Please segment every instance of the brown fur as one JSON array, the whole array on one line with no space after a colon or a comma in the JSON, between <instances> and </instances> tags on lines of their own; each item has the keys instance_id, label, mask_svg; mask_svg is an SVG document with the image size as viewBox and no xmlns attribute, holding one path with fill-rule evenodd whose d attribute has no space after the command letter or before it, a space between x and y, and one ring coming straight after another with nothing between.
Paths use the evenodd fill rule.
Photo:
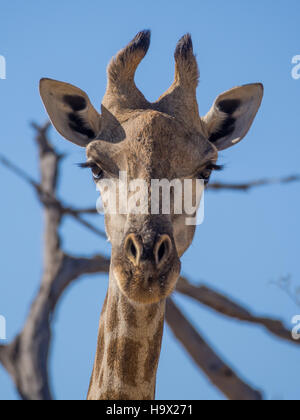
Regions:
<instances>
[{"instance_id":1,"label":"brown fur","mask_svg":"<svg viewBox=\"0 0 300 420\"><path fill-rule=\"evenodd\" d=\"M99 345L97 352L93 377L88 395L88 400L117 399L138 399L154 399L156 373L160 352L164 321L164 301L151 305L142 305L129 302L119 290L115 279L111 276L107 302L115 300L121 304L111 306L107 305L106 311L101 315L99 333ZM102 327L108 325L108 321L111 317L111 311L117 311L116 317L118 321L112 330Z\"/></svg>"},{"instance_id":2,"label":"brown fur","mask_svg":"<svg viewBox=\"0 0 300 420\"><path fill-rule=\"evenodd\" d=\"M219 96L206 116L201 118L199 114L196 94L199 72L190 35L186 35L179 41L175 53L175 79L171 87L154 103L148 102L136 86L134 80L136 69L148 50L150 42L150 31L143 31L136 36L133 41L113 58L108 67L108 82L100 114L94 108L85 92L68 84L47 79L41 79L40 91L45 106L54 125L63 136L74 143L86 147L87 158L110 179L118 177L120 171L127 172L128 180L143 179L150 189L151 179L181 179L198 179L218 157L218 152L238 143L247 134L262 100L263 88L261 84L253 84L235 88ZM186 214L176 215L172 206L170 214L147 215L121 214L106 214L105 221L108 238L112 244L112 256L108 294L101 314L97 350L88 399L153 399L163 331L165 303L166 299L175 287L181 270L180 258L192 243L196 226L186 226ZM162 260L158 258L161 243L165 245ZM148 197L148 208L152 199Z\"/></svg>"}]
</instances>

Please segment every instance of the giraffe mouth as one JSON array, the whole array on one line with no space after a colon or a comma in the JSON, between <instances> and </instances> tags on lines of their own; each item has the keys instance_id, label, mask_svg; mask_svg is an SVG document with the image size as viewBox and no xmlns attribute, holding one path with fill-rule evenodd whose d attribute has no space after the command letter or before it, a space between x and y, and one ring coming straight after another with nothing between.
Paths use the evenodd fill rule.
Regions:
<instances>
[{"instance_id":1,"label":"giraffe mouth","mask_svg":"<svg viewBox=\"0 0 300 420\"><path fill-rule=\"evenodd\" d=\"M165 299L173 292L180 274L181 268L181 264L179 259L177 256L169 260L171 262L162 270L158 270L151 262L146 261L138 267L134 267L130 262L124 262L124 259L118 259L112 262L113 266L113 273L119 287L124 295L129 299L135 302L143 304L150 304L157 303Z\"/></svg>"}]
</instances>

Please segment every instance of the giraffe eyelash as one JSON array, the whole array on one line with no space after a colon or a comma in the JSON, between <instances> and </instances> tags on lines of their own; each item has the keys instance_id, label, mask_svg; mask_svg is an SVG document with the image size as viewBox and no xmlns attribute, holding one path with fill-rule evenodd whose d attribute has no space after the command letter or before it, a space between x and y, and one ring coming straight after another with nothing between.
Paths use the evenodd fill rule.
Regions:
<instances>
[{"instance_id":1,"label":"giraffe eyelash","mask_svg":"<svg viewBox=\"0 0 300 420\"><path fill-rule=\"evenodd\" d=\"M95 163L91 161L87 161L89 162L79 163L77 165L78 167L84 169L90 169L96 166L96 163Z\"/></svg>"},{"instance_id":2,"label":"giraffe eyelash","mask_svg":"<svg viewBox=\"0 0 300 420\"><path fill-rule=\"evenodd\" d=\"M213 163L211 163L207 165L205 169L211 171L221 171L224 169L224 165L220 165ZM99 165L97 165L97 164L92 161L86 161L88 162L80 163L79 162L78 166L83 169L92 169Z\"/></svg>"},{"instance_id":3,"label":"giraffe eyelash","mask_svg":"<svg viewBox=\"0 0 300 420\"><path fill-rule=\"evenodd\" d=\"M200 174L199 172L198 179L204 180L205 185L207 185L211 177L213 171L219 171L223 170L224 166L222 165L218 165L213 162L210 162Z\"/></svg>"},{"instance_id":4,"label":"giraffe eyelash","mask_svg":"<svg viewBox=\"0 0 300 420\"><path fill-rule=\"evenodd\" d=\"M207 170L216 171L222 171L224 169L224 165L218 165L214 163L210 163L206 168Z\"/></svg>"},{"instance_id":5,"label":"giraffe eyelash","mask_svg":"<svg viewBox=\"0 0 300 420\"><path fill-rule=\"evenodd\" d=\"M91 169L93 175L93 179L96 181L98 181L104 177L104 173L102 169L94 162L93 161L89 161L87 162L78 164L79 167L84 169L88 168Z\"/></svg>"}]
</instances>

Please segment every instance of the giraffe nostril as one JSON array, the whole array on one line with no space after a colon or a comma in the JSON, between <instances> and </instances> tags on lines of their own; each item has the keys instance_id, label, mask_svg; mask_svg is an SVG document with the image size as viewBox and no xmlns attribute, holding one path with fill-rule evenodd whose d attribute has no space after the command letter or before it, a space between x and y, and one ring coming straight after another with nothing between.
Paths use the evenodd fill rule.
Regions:
<instances>
[{"instance_id":1,"label":"giraffe nostril","mask_svg":"<svg viewBox=\"0 0 300 420\"><path fill-rule=\"evenodd\" d=\"M142 245L141 245L139 240L138 239L135 235L129 235L125 243L125 254L130 261L135 265L138 265L140 262L140 260L142 252Z\"/></svg>"},{"instance_id":2,"label":"giraffe nostril","mask_svg":"<svg viewBox=\"0 0 300 420\"><path fill-rule=\"evenodd\" d=\"M131 252L134 258L138 257L137 256L137 250L133 242L131 241L130 240L131 244Z\"/></svg>"},{"instance_id":3,"label":"giraffe nostril","mask_svg":"<svg viewBox=\"0 0 300 420\"><path fill-rule=\"evenodd\" d=\"M164 242L163 242L159 248L158 255L158 261L160 262L163 258L165 254L166 250L166 246Z\"/></svg>"},{"instance_id":4,"label":"giraffe nostril","mask_svg":"<svg viewBox=\"0 0 300 420\"><path fill-rule=\"evenodd\" d=\"M160 268L166 263L172 252L173 246L171 239L168 235L163 235L159 237L154 246L154 248L152 248L153 245L145 249L141 240L136 234L131 234L127 236L125 243L124 250L126 258L135 266L138 267L143 262L147 263L153 261L153 256L154 256L156 267Z\"/></svg>"},{"instance_id":5,"label":"giraffe nostril","mask_svg":"<svg viewBox=\"0 0 300 420\"><path fill-rule=\"evenodd\" d=\"M170 255L172 250L172 242L169 236L167 235L163 235L158 241L155 247L154 252L156 263L157 266L160 267L166 262Z\"/></svg>"}]
</instances>

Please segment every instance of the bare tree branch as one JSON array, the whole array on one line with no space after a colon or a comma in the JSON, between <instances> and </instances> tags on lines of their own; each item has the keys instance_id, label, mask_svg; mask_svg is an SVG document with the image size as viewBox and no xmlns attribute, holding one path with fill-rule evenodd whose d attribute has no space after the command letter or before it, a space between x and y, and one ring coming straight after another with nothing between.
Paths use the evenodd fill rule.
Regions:
<instances>
[{"instance_id":1,"label":"bare tree branch","mask_svg":"<svg viewBox=\"0 0 300 420\"><path fill-rule=\"evenodd\" d=\"M48 207L55 207L61 216L68 215L75 219L79 223L94 233L101 237L106 239L106 234L100 229L99 229L81 217L82 214L97 214L97 209L73 209L72 207L64 205L51 193L43 188L43 185L38 183L33 179L24 171L11 162L3 156L0 155L0 163L8 169L31 185L35 190L37 194L39 201L44 205ZM44 130L39 136L38 144L42 145L44 152L39 156L43 157L43 153L50 153L51 149L52 150L50 145L46 148L45 143L45 135ZM56 154L58 164L63 155ZM55 180L57 176L57 172L52 179ZM48 149L48 152L44 151Z\"/></svg>"},{"instance_id":2,"label":"bare tree branch","mask_svg":"<svg viewBox=\"0 0 300 420\"><path fill-rule=\"evenodd\" d=\"M107 273L109 268L109 260L101 256L96 256L92 258L77 258L64 255L62 259L58 259L54 264L53 269L45 271L42 281L42 285L36 298L33 303L28 317L23 330L13 343L7 347L6 358L4 361L4 366L12 376L21 397L26 400L52 400L52 395L50 389L48 375L48 354L52 338L51 327L52 315L60 298L67 287L74 281L84 274L103 273Z\"/></svg>"},{"instance_id":3,"label":"bare tree branch","mask_svg":"<svg viewBox=\"0 0 300 420\"><path fill-rule=\"evenodd\" d=\"M90 231L103 238L103 239L107 239L107 237L105 233L100 229L99 229L81 217L81 214L94 214L86 211L74 210L72 208L68 208L64 207L64 214L67 214L74 218L75 220L83 226L90 230ZM97 211L95 208L94 215L95 213L96 215Z\"/></svg>"},{"instance_id":4,"label":"bare tree branch","mask_svg":"<svg viewBox=\"0 0 300 420\"><path fill-rule=\"evenodd\" d=\"M166 310L166 319L175 336L179 340L195 362L206 375L211 382L230 400L261 400L262 396L260 392L256 391L247 384L227 365L221 359L201 336L186 318L172 300L168 298Z\"/></svg>"},{"instance_id":5,"label":"bare tree branch","mask_svg":"<svg viewBox=\"0 0 300 420\"><path fill-rule=\"evenodd\" d=\"M61 155L57 154L47 139L47 132L49 125L42 127L34 126L37 131L36 141L39 148L41 180L39 185L15 166L4 160L6 166L26 179L36 190L44 208L45 229L44 234L44 267L40 290L31 307L29 314L22 331L10 345L0 347L0 361L10 374L21 397L26 400L52 400L52 394L49 383L48 370L48 357L51 340L51 321L53 312L60 297L69 284L85 273L107 272L109 268L109 260L101 256L96 256L92 258L77 258L66 255L61 249L59 231L62 217L65 213L64 208L56 198L56 193Z\"/></svg>"},{"instance_id":6,"label":"bare tree branch","mask_svg":"<svg viewBox=\"0 0 300 420\"><path fill-rule=\"evenodd\" d=\"M92 215L99 214L99 213L96 207L92 207L94 208L87 208L77 209L73 208L72 211L75 214L88 214Z\"/></svg>"},{"instance_id":7,"label":"bare tree branch","mask_svg":"<svg viewBox=\"0 0 300 420\"><path fill-rule=\"evenodd\" d=\"M13 377L14 377L15 369L13 363L13 357L11 357L12 352L11 349L11 345L0 345L0 362L9 374Z\"/></svg>"},{"instance_id":8,"label":"bare tree branch","mask_svg":"<svg viewBox=\"0 0 300 420\"><path fill-rule=\"evenodd\" d=\"M34 187L35 190L38 190L40 186L30 176L24 171L20 168L15 165L2 155L0 155L0 163L12 172L24 180L29 184Z\"/></svg>"},{"instance_id":9,"label":"bare tree branch","mask_svg":"<svg viewBox=\"0 0 300 420\"><path fill-rule=\"evenodd\" d=\"M188 282L188 280L184 278L180 278L177 285L177 291L196 300L202 304L219 313L228 317L241 321L248 322L248 323L261 325L274 335L280 338L299 345L300 343L292 339L291 332L287 329L286 329L281 321L263 317L254 316L251 312L227 297L204 285L199 286L195 286Z\"/></svg>"},{"instance_id":10,"label":"bare tree branch","mask_svg":"<svg viewBox=\"0 0 300 420\"><path fill-rule=\"evenodd\" d=\"M272 178L268 179L268 178L241 183L224 183L220 182L210 183L207 188L210 190L229 190L246 192L256 187L266 186L280 184L285 184L295 182L300 182L300 175L296 174L296 175L287 176L282 178Z\"/></svg>"},{"instance_id":11,"label":"bare tree branch","mask_svg":"<svg viewBox=\"0 0 300 420\"><path fill-rule=\"evenodd\" d=\"M273 281L269 283L277 287L287 294L287 295L296 305L300 307L300 288L299 286L293 287L292 283L292 279L291 275L287 275L285 276L281 276L277 281Z\"/></svg>"},{"instance_id":12,"label":"bare tree branch","mask_svg":"<svg viewBox=\"0 0 300 420\"><path fill-rule=\"evenodd\" d=\"M40 289L32 305L23 329L13 342L4 346L0 346L0 362L11 376L21 397L28 400L49 400L53 398L49 382L48 369L48 357L51 340L51 320L57 304L65 289L74 281L85 274L102 273L108 273L110 263L109 259L101 255L88 258L66 255L61 247L59 232L62 219L65 215L71 216L78 222L101 237L106 237L103 232L82 218L83 214L97 214L97 209L77 209L64 205L56 196L57 184L59 177L59 166L63 156L57 153L49 141L48 136L49 122L42 127L32 124L37 133L35 139L39 152L41 181L37 182L22 170L5 158L0 156L0 162L6 167L31 185L35 190L44 210L45 229L44 234L44 265ZM232 399L261 399L261 395L246 384L220 359L183 315L171 300L167 303L167 319L176 336L184 345L198 365L215 385L227 396ZM178 284L178 291L225 315L244 321L259 323L281 338L287 339L286 331L281 323L263 318L257 318L240 306L235 304L227 298L203 286L198 288L189 284L187 280L181 279ZM273 183L269 180L252 182L250 186L235 184L233 189L247 190L251 187ZM279 182L289 182L299 180L297 177L289 177ZM212 189L223 189L224 184L212 184ZM226 189L231 189L232 185L226 184Z\"/></svg>"}]
</instances>

